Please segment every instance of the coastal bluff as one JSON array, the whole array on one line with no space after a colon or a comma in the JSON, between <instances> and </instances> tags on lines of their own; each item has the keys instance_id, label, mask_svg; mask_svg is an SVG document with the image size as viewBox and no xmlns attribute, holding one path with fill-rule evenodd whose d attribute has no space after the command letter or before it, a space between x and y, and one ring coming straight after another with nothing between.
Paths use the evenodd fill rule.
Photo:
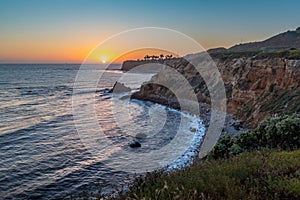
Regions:
<instances>
[{"instance_id":1,"label":"coastal bluff","mask_svg":"<svg viewBox=\"0 0 300 200\"><path fill-rule=\"evenodd\" d=\"M128 71L138 66L151 63L161 63L160 61L144 60L126 60L128 61L124 61L122 64L121 70L126 71Z\"/></svg>"},{"instance_id":2,"label":"coastal bluff","mask_svg":"<svg viewBox=\"0 0 300 200\"><path fill-rule=\"evenodd\" d=\"M249 127L254 127L266 117L278 113L287 113L300 112L300 58L286 56L286 54L274 56L273 54L269 55L264 54L263 56L250 54L236 54L212 53L211 56L221 74L224 83L227 99L227 112L231 114L238 119L246 122ZM163 68L159 73L152 77L152 80L143 84L138 92L133 94L132 98L151 101L172 107L179 108L177 101L176 96L165 87L151 83L158 81L163 82L166 78L166 72ZM210 106L210 101L209 92L204 81L195 68L185 59L181 58L175 62L167 64L182 74L189 82L193 88L199 103L204 103Z\"/></svg>"},{"instance_id":3,"label":"coastal bluff","mask_svg":"<svg viewBox=\"0 0 300 200\"><path fill-rule=\"evenodd\" d=\"M237 119L245 122L250 127L254 127L265 118L277 114L283 114L300 113L300 27L295 30L284 32L263 41L240 44L235 45L227 49L222 47L208 50L206 58L209 55L216 66L223 80L226 93L227 111ZM132 95L132 98L151 101L169 106L174 108L181 109L178 100L172 91L161 85L167 85L167 82L171 80L176 89L175 93L179 94L184 90L181 86L179 80L169 74L168 67L159 71L150 81L143 84L140 89ZM204 104L210 106L211 104L210 93L202 76L188 60L199 58L206 53L200 52L201 53L191 54L184 57L168 63L162 63L178 71L191 86L200 106ZM206 64L205 58L201 61L196 63L206 72L212 69ZM160 85L156 84L158 81ZM220 91L213 91L217 93ZM207 110L207 106L204 110Z\"/></svg>"},{"instance_id":4,"label":"coastal bluff","mask_svg":"<svg viewBox=\"0 0 300 200\"><path fill-rule=\"evenodd\" d=\"M167 59L151 60L128 60L123 62L121 68L121 70L125 71L129 71L135 68L136 67L145 65L149 65L154 64L153 66L155 67L156 64L168 64L173 63L179 59L180 58L170 58L172 59ZM150 68L149 70L151 70Z\"/></svg>"}]
</instances>

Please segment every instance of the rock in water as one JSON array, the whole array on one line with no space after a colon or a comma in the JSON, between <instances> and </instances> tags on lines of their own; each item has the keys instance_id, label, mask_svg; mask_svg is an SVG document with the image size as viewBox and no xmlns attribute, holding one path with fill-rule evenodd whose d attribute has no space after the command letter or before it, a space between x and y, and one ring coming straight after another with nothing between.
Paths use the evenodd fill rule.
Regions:
<instances>
[{"instance_id":1,"label":"rock in water","mask_svg":"<svg viewBox=\"0 0 300 200\"><path fill-rule=\"evenodd\" d=\"M143 133L138 133L137 135L136 133L136 138L142 139L147 137L147 135Z\"/></svg>"},{"instance_id":2,"label":"rock in water","mask_svg":"<svg viewBox=\"0 0 300 200\"><path fill-rule=\"evenodd\" d=\"M198 130L196 128L190 127L190 131L192 132L196 132Z\"/></svg>"},{"instance_id":3,"label":"rock in water","mask_svg":"<svg viewBox=\"0 0 300 200\"><path fill-rule=\"evenodd\" d=\"M138 142L136 141L134 141L128 145L132 148L136 148L141 147L141 144Z\"/></svg>"},{"instance_id":4,"label":"rock in water","mask_svg":"<svg viewBox=\"0 0 300 200\"><path fill-rule=\"evenodd\" d=\"M111 90L109 90L109 93L117 93L130 92L131 90L130 88L126 86L122 83L118 82L116 82Z\"/></svg>"},{"instance_id":5,"label":"rock in water","mask_svg":"<svg viewBox=\"0 0 300 200\"><path fill-rule=\"evenodd\" d=\"M130 99L131 95L127 95L120 97L120 100L123 100Z\"/></svg>"}]
</instances>

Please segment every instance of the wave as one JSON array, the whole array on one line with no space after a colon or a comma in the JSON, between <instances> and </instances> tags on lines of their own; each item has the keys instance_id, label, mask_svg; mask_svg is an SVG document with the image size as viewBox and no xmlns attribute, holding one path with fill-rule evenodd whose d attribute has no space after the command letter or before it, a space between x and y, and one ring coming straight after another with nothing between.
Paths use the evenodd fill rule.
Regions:
<instances>
[{"instance_id":1,"label":"wave","mask_svg":"<svg viewBox=\"0 0 300 200\"><path fill-rule=\"evenodd\" d=\"M52 128L50 127L53 126L57 123L61 123L62 122L66 123L66 121L74 122L73 121L73 115L71 114L66 114L64 115L52 117L46 121L42 120L39 121L33 125L22 127L16 127L15 126L16 130L9 132L8 132L4 134L0 134L0 138L2 137L6 137L9 135L14 135L17 137L19 137L21 135L25 135L29 133L27 132L35 132L36 129L40 129L44 127ZM5 141L4 139L0 141L3 142L7 142L7 140ZM8 129L15 129L12 127L8 127ZM34 118L35 118L35 116L31 117Z\"/></svg>"}]
</instances>

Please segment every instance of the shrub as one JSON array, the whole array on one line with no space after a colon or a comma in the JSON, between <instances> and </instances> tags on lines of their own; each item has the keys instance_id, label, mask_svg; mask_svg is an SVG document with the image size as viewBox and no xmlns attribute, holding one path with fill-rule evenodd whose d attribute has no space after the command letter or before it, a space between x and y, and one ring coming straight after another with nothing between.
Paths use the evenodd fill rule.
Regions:
<instances>
[{"instance_id":1,"label":"shrub","mask_svg":"<svg viewBox=\"0 0 300 200\"><path fill-rule=\"evenodd\" d=\"M230 135L226 135L219 138L218 143L214 146L214 147L212 151L212 155L215 159L220 158L224 158L229 156L229 148L231 145L231 141L232 143Z\"/></svg>"},{"instance_id":2,"label":"shrub","mask_svg":"<svg viewBox=\"0 0 300 200\"><path fill-rule=\"evenodd\" d=\"M138 178L130 188L129 192L119 196L119 199L221 199L300 199L300 150L292 151L280 151L269 148L278 148L288 150L292 150L300 147L300 116L296 114L291 115L277 116L265 119L256 129L242 133L234 138L229 134L221 137L208 158L209 159L198 160L190 167L170 173L158 171L158 172L149 173L144 177ZM211 155L214 158L230 158L221 160L217 159L211 159ZM260 151L255 150L260 149Z\"/></svg>"},{"instance_id":3,"label":"shrub","mask_svg":"<svg viewBox=\"0 0 300 200\"><path fill-rule=\"evenodd\" d=\"M285 150L292 150L296 149L300 147L300 115L296 114L290 115L276 116L268 118L258 125L256 129L245 132L243 132L231 140L229 135L222 136L217 143L210 154L214 158L224 158L229 156L238 154L244 151L250 152L256 149L271 148L279 148Z\"/></svg>"}]
</instances>

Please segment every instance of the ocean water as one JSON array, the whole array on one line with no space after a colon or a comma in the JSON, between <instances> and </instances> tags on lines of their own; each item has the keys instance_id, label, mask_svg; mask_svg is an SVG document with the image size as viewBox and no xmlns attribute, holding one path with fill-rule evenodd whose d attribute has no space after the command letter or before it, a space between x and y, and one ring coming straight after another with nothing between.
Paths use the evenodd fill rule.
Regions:
<instances>
[{"instance_id":1,"label":"ocean water","mask_svg":"<svg viewBox=\"0 0 300 200\"><path fill-rule=\"evenodd\" d=\"M105 72L97 85L96 92L85 86L81 93L73 94L73 87L80 65L20 64L3 65L3 63L0 67L0 199L66 199L85 191L96 193L110 193L121 189L127 185L136 170L145 171L150 163L158 168L169 165L169 169L180 168L190 161L191 156L202 138L204 130L200 120L196 117L156 104L130 99L126 97L131 93L112 94L107 91L121 76L133 90L137 90L142 82L149 79L154 74L146 73L136 73L130 74L117 70L104 70L99 66L84 69L93 72ZM89 97L93 97L95 116L101 130L90 127L89 117L82 119L74 114L72 99L74 102L74 95L80 100L78 103L82 109L82 114L88 116L93 115L84 109L90 102ZM142 148L132 149L128 145L136 139L137 134L143 134L147 137L137 140L142 144ZM86 137L99 147L94 146L87 142ZM192 132L190 128L196 128L198 132ZM101 153L94 153L95 148ZM79 131L84 129L84 133Z\"/></svg>"}]
</instances>

